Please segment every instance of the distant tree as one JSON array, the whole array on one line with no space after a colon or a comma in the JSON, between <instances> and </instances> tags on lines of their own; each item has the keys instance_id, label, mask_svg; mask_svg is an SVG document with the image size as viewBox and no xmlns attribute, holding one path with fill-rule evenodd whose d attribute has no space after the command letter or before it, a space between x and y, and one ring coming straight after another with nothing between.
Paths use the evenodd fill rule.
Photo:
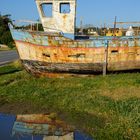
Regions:
<instances>
[{"instance_id":1,"label":"distant tree","mask_svg":"<svg viewBox=\"0 0 140 140\"><path fill-rule=\"evenodd\" d=\"M10 18L11 15L0 15L0 44L4 44L9 46L7 47L12 47L10 48L14 47L13 43L14 45L14 42L11 35L8 25L8 23L12 23L11 19Z\"/></svg>"}]
</instances>

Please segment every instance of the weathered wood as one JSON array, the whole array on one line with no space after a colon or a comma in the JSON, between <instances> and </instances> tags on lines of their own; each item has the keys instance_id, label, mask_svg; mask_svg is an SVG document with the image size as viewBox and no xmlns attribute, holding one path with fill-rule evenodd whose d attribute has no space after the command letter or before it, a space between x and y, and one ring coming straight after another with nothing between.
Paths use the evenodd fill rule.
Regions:
<instances>
[{"instance_id":1,"label":"weathered wood","mask_svg":"<svg viewBox=\"0 0 140 140\"><path fill-rule=\"evenodd\" d=\"M107 66L108 60L107 62L108 58L108 47L109 41L107 41L106 44L105 53L104 54L104 58L103 71L103 76L106 76L107 70Z\"/></svg>"}]
</instances>

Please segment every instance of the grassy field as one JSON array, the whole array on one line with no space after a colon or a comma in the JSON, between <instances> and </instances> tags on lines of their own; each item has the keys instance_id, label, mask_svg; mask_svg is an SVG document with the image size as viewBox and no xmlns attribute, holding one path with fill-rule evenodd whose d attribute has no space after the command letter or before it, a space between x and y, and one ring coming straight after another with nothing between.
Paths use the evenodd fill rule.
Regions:
<instances>
[{"instance_id":1,"label":"grassy field","mask_svg":"<svg viewBox=\"0 0 140 140\"><path fill-rule=\"evenodd\" d=\"M140 140L140 74L138 73L115 74L111 74L105 77L98 76L79 78L74 77L58 79L59 78L37 78L33 77L24 71L18 63L16 62L6 66L0 67L0 111L8 113L40 113L55 112L64 120L70 124L75 125L77 129L79 129L93 136L97 140Z\"/></svg>"}]
</instances>

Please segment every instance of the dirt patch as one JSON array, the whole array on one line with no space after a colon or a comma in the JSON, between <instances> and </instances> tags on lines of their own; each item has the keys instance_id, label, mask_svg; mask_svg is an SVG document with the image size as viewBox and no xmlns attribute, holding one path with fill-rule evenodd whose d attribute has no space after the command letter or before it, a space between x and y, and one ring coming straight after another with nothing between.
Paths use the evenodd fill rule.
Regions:
<instances>
[{"instance_id":1,"label":"dirt patch","mask_svg":"<svg viewBox=\"0 0 140 140\"><path fill-rule=\"evenodd\" d=\"M49 113L49 109L48 111L47 109L42 107L43 108L40 108L36 105L32 104L34 103L24 102L16 102L10 103L3 100L3 104L0 104L0 110L1 113L12 114L37 114L41 113L46 114L44 113ZM2 99L0 99L0 103L1 103Z\"/></svg>"},{"instance_id":2,"label":"dirt patch","mask_svg":"<svg viewBox=\"0 0 140 140\"><path fill-rule=\"evenodd\" d=\"M101 92L103 93L100 95L105 96L112 98L114 100L123 100L136 97L136 98L140 98L140 88L139 87L135 88L137 87L131 87L127 88L119 88L116 90L117 89L110 91L109 90L107 91Z\"/></svg>"}]
</instances>

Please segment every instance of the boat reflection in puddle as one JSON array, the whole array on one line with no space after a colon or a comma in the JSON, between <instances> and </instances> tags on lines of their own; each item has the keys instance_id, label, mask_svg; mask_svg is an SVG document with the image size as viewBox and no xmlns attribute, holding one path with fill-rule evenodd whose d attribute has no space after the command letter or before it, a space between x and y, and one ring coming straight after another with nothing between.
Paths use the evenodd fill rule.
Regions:
<instances>
[{"instance_id":1,"label":"boat reflection in puddle","mask_svg":"<svg viewBox=\"0 0 140 140\"><path fill-rule=\"evenodd\" d=\"M51 114L40 114L24 115L20 115L14 116L10 115L0 114L0 138L2 138L2 140L93 140L92 138L78 131L75 131L74 127L66 124L66 123L62 121L57 119L55 114L53 113Z\"/></svg>"}]
</instances>

